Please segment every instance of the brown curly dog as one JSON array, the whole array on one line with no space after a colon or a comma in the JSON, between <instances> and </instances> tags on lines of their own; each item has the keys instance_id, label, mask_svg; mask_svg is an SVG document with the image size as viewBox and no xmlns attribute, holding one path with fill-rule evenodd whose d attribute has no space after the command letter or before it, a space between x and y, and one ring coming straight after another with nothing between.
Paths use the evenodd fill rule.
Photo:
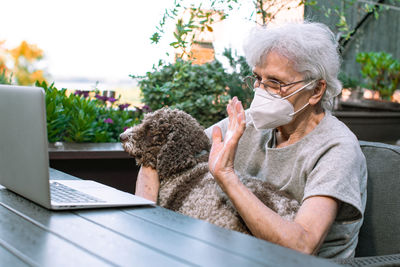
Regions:
<instances>
[{"instance_id":1,"label":"brown curly dog","mask_svg":"<svg viewBox=\"0 0 400 267\"><path fill-rule=\"evenodd\" d=\"M197 121L188 114L182 111L165 108L146 114L141 124L128 129L119 136L125 150L136 159L137 164L153 168L157 171L160 181L160 187L158 197L158 205L195 218L201 219L225 228L251 234L230 200L220 188L208 170L208 157L210 149L210 141ZM241 181L266 205L288 220L292 221L299 207L299 203L281 191L277 190L270 184L246 175L239 174Z\"/></svg>"}]
</instances>

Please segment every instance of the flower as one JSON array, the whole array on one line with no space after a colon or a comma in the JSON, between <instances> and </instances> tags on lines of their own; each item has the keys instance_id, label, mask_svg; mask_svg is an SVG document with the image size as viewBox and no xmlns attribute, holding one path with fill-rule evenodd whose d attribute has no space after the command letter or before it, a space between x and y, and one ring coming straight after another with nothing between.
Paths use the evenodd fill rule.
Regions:
<instances>
[{"instance_id":1,"label":"flower","mask_svg":"<svg viewBox=\"0 0 400 267\"><path fill-rule=\"evenodd\" d=\"M82 96L85 98L87 98L89 96L89 92L87 91L81 90L77 90L73 93L75 94L73 95Z\"/></svg>"},{"instance_id":2,"label":"flower","mask_svg":"<svg viewBox=\"0 0 400 267\"><path fill-rule=\"evenodd\" d=\"M148 105L144 105L142 108L142 111L146 113L151 112L152 111L150 107Z\"/></svg>"},{"instance_id":3,"label":"flower","mask_svg":"<svg viewBox=\"0 0 400 267\"><path fill-rule=\"evenodd\" d=\"M110 118L108 118L104 120L104 123L111 124L113 124L114 123L112 119Z\"/></svg>"},{"instance_id":4,"label":"flower","mask_svg":"<svg viewBox=\"0 0 400 267\"><path fill-rule=\"evenodd\" d=\"M119 110L123 111L124 110L130 106L131 105L127 103L125 104L121 104L117 107L119 107Z\"/></svg>"},{"instance_id":5,"label":"flower","mask_svg":"<svg viewBox=\"0 0 400 267\"><path fill-rule=\"evenodd\" d=\"M99 95L100 94L96 94L95 97L96 98L99 100L104 101L104 102L108 100L108 97Z\"/></svg>"},{"instance_id":6,"label":"flower","mask_svg":"<svg viewBox=\"0 0 400 267\"><path fill-rule=\"evenodd\" d=\"M110 97L106 100L112 103L113 103L118 100L114 99L116 98Z\"/></svg>"}]
</instances>

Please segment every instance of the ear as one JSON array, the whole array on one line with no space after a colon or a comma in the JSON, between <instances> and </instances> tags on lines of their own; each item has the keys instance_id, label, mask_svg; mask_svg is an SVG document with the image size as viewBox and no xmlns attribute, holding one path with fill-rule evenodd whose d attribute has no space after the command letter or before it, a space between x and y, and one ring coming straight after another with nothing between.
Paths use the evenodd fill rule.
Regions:
<instances>
[{"instance_id":1,"label":"ear","mask_svg":"<svg viewBox=\"0 0 400 267\"><path fill-rule=\"evenodd\" d=\"M159 146L151 145L154 143L152 138L149 134L150 131L147 123L142 123L134 127L131 134L130 145L130 149L129 154L135 158L137 165L142 165L148 167L156 168L158 150Z\"/></svg>"},{"instance_id":2,"label":"ear","mask_svg":"<svg viewBox=\"0 0 400 267\"><path fill-rule=\"evenodd\" d=\"M318 104L321 100L325 93L327 84L325 80L319 80L318 79L317 84L313 90L313 94L309 100L309 104L312 106L314 106Z\"/></svg>"},{"instance_id":3,"label":"ear","mask_svg":"<svg viewBox=\"0 0 400 267\"><path fill-rule=\"evenodd\" d=\"M192 167L196 165L197 161L195 157L193 149L190 144L190 138L187 136L182 136L183 133L180 131L171 133L168 137L168 141L162 146L158 155L157 156L157 166L156 168L159 175L160 180L168 177L175 174Z\"/></svg>"}]
</instances>

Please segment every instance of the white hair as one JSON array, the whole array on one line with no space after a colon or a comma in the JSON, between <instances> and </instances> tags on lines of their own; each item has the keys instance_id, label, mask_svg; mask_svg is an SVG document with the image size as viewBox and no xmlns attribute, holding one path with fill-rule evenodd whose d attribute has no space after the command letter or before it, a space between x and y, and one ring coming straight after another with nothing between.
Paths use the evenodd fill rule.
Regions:
<instances>
[{"instance_id":1,"label":"white hair","mask_svg":"<svg viewBox=\"0 0 400 267\"><path fill-rule=\"evenodd\" d=\"M319 23L304 22L302 23L291 23L273 27L256 27L251 30L243 46L246 59L249 65L253 67L260 64L262 59L270 52L273 51L287 58L294 64L293 68L304 76L305 79L322 79L326 81L327 85L326 91L322 99L322 107L326 110L331 110L333 105L333 99L342 91L342 84L338 79L338 75L340 67L340 59L338 51L338 44L333 34L327 26Z\"/></svg>"}]
</instances>

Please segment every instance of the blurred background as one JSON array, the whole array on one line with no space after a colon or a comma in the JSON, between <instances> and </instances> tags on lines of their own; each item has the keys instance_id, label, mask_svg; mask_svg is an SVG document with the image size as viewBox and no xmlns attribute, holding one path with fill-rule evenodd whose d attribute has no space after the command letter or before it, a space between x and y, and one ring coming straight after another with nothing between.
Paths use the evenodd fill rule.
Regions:
<instances>
[{"instance_id":1,"label":"blurred background","mask_svg":"<svg viewBox=\"0 0 400 267\"><path fill-rule=\"evenodd\" d=\"M143 75L162 59L168 62L174 61L174 48L169 45L173 41L176 19L171 19L163 26L165 34L158 44L152 44L150 38L155 31L166 10L174 6L174 0L164 0L134 1L130 0L100 1L89 0L85 1L14 0L2 2L1 28L0 33L0 59L14 74L14 79L20 79L16 83L27 84L36 79L44 79L50 83L55 82L56 88L91 90L96 87L101 90L111 90L121 94L122 99L131 103L140 104L140 94L135 80L128 75ZM255 24L250 18L254 10L254 2L244 0L239 9L232 10L226 20L214 24L214 32L207 37L212 43L216 58L227 64L222 55L224 49L229 48L241 55L242 39L249 27ZM25 65L32 75L18 73L15 64ZM297 12L296 19L302 19L302 8ZM189 6L200 1L183 1ZM22 59L29 62L21 62L21 55L27 56Z\"/></svg>"},{"instance_id":2,"label":"blurred background","mask_svg":"<svg viewBox=\"0 0 400 267\"><path fill-rule=\"evenodd\" d=\"M126 0L104 1L87 1L13 0L2 2L0 41L0 58L11 71L14 67L15 60L21 53L29 57L24 60L31 60L29 68L34 75L30 78L35 79L45 78L48 82L55 82L55 87L60 88L90 90L96 87L102 90L111 90L116 91L129 102L140 104L140 99L136 81L128 75L143 75L162 59L173 62L173 48L168 45L172 42L175 21L171 19L165 27L165 32L171 32L157 44L152 44L150 38L160 21L166 9L172 7L175 1L167 0L130 1ZM249 10L242 9L231 16L228 21L224 21L214 45L217 57L221 54L224 47L231 47L240 51L241 47L239 33L245 30L249 23L243 14L248 14ZM29 83L29 77L21 78L23 83ZM250 4L243 8L252 8ZM12 53L6 53L7 49ZM14 70L14 79L16 74Z\"/></svg>"},{"instance_id":3,"label":"blurred background","mask_svg":"<svg viewBox=\"0 0 400 267\"><path fill-rule=\"evenodd\" d=\"M0 37L0 83L41 86L45 89L47 109L49 140L64 140L74 142L97 142L116 141L119 133L125 128L140 122L144 113L164 107L178 108L192 115L206 128L226 116L224 107L231 97L236 96L241 100L245 108L249 107L254 93L243 84L244 77L252 73L243 56L242 43L249 29L255 25L272 27L282 23L309 20L325 23L333 32L338 42L343 63L339 77L345 89L334 101L334 114L348 125L360 139L396 143L400 138L400 17L400 0L306 0L158 0L136 1L131 0L93 1L8 0L2 2ZM83 112L86 117L79 118Z\"/></svg>"}]
</instances>

